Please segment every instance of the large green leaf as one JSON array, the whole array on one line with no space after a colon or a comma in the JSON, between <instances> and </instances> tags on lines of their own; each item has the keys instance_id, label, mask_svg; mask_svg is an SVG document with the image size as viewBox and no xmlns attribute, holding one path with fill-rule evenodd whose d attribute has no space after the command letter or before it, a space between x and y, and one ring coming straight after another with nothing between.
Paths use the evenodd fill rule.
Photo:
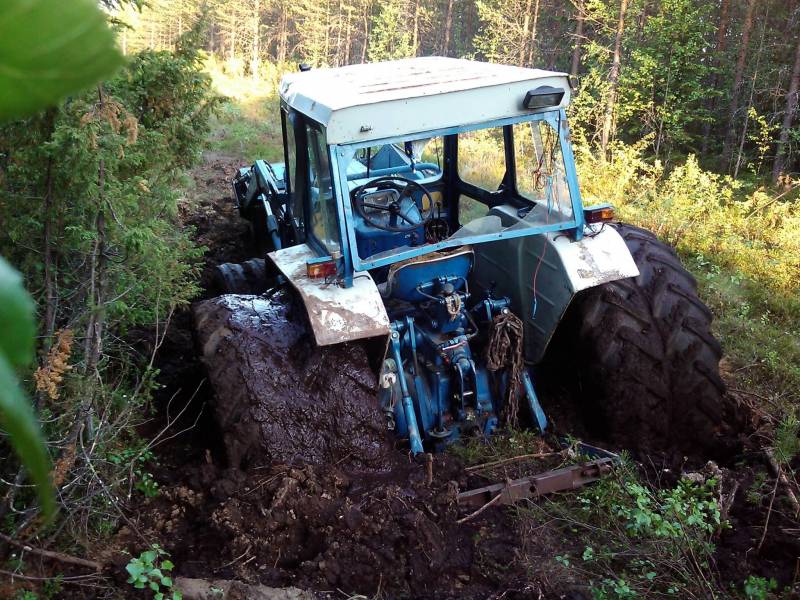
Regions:
<instances>
[{"instance_id":1,"label":"large green leaf","mask_svg":"<svg viewBox=\"0 0 800 600\"><path fill-rule=\"evenodd\" d=\"M75 93L112 74L124 60L116 46L113 33L108 27L104 14L93 0L1 0L0 5L0 121L26 115L53 104L68 94Z\"/></svg>"},{"instance_id":2,"label":"large green leaf","mask_svg":"<svg viewBox=\"0 0 800 600\"><path fill-rule=\"evenodd\" d=\"M35 332L34 305L33 301L23 286L21 276L0 256L0 356L4 354L12 367L18 367L30 364L33 357Z\"/></svg>"},{"instance_id":3,"label":"large green leaf","mask_svg":"<svg viewBox=\"0 0 800 600\"><path fill-rule=\"evenodd\" d=\"M38 423L29 401L19 387L13 367L28 365L33 357L35 333L34 303L24 288L21 276L0 256L0 425L10 436L10 441L36 486L44 512L49 516L54 512L54 502L49 475L51 466Z\"/></svg>"},{"instance_id":4,"label":"large green leaf","mask_svg":"<svg viewBox=\"0 0 800 600\"><path fill-rule=\"evenodd\" d=\"M44 514L48 517L53 514L55 505L49 476L51 465L36 418L29 401L20 389L13 370L4 356L0 353L0 425L10 436L10 442L36 487Z\"/></svg>"}]
</instances>

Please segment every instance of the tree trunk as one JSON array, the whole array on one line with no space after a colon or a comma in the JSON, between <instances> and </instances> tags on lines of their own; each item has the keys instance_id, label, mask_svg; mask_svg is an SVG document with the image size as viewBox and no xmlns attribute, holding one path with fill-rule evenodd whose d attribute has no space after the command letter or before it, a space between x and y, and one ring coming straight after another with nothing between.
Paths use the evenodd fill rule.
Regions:
<instances>
[{"instance_id":1,"label":"tree trunk","mask_svg":"<svg viewBox=\"0 0 800 600\"><path fill-rule=\"evenodd\" d=\"M749 122L751 109L754 103L754 97L764 45L768 13L768 8L763 23L755 64L752 76L752 80L750 92L747 105L745 112L745 116L739 143L737 155L733 171L733 178L737 179L742 161ZM760 164L758 169L760 170Z\"/></svg>"},{"instance_id":2,"label":"tree trunk","mask_svg":"<svg viewBox=\"0 0 800 600\"><path fill-rule=\"evenodd\" d=\"M350 64L350 59L352 38L351 33L352 10L350 6L348 6L347 11L346 30L345 41L344 60L344 64Z\"/></svg>"},{"instance_id":3,"label":"tree trunk","mask_svg":"<svg viewBox=\"0 0 800 600\"><path fill-rule=\"evenodd\" d=\"M46 185L46 190L44 208L44 280L45 293L44 340L43 347L45 351L49 350L55 330L57 295L55 291L55 263L53 252L52 212L53 208L52 193L52 157L50 157L47 164Z\"/></svg>"},{"instance_id":4,"label":"tree trunk","mask_svg":"<svg viewBox=\"0 0 800 600\"><path fill-rule=\"evenodd\" d=\"M528 55L528 66L534 66L534 58L536 55L536 43L538 23L539 16L540 0L535 0L533 19L531 30L530 45Z\"/></svg>"},{"instance_id":5,"label":"tree trunk","mask_svg":"<svg viewBox=\"0 0 800 600\"><path fill-rule=\"evenodd\" d=\"M723 145L723 164L728 165L731 157L732 147L735 137L735 124L739 98L746 60L750 35L753 23L753 15L756 3L756 0L748 0L748 3L743 27L739 53L735 71L733 87L731 91L731 100L728 119L728 125Z\"/></svg>"},{"instance_id":6,"label":"tree trunk","mask_svg":"<svg viewBox=\"0 0 800 600\"><path fill-rule=\"evenodd\" d=\"M420 4L420 0L414 0L414 17L413 21L412 42L412 47L414 56L417 56L419 53L419 22Z\"/></svg>"},{"instance_id":7,"label":"tree trunk","mask_svg":"<svg viewBox=\"0 0 800 600\"><path fill-rule=\"evenodd\" d=\"M571 77L577 77L580 66L580 60L583 37L585 14L584 0L578 0L576 7L576 22L574 36L574 45L573 49L570 73Z\"/></svg>"},{"instance_id":8,"label":"tree trunk","mask_svg":"<svg viewBox=\"0 0 800 600\"><path fill-rule=\"evenodd\" d=\"M98 176L97 183L98 189L97 212L95 216L95 239L89 261L89 277L87 297L87 307L89 315L84 342L84 362L83 375L85 388L77 417L70 432L70 439L74 442L84 424L89 432L89 438L93 437L93 422L92 413L96 389L96 372L102 353L104 327L105 323L106 277L106 257L105 196L106 175L104 158L100 158L98 165ZM102 112L105 102L104 92L101 84L98 88L98 104Z\"/></svg>"},{"instance_id":9,"label":"tree trunk","mask_svg":"<svg viewBox=\"0 0 800 600\"><path fill-rule=\"evenodd\" d=\"M447 7L445 19L445 26L443 44L442 42L441 51L442 55L447 56L449 51L451 33L452 29L453 11L453 4L454 0L447 0Z\"/></svg>"},{"instance_id":10,"label":"tree trunk","mask_svg":"<svg viewBox=\"0 0 800 600\"><path fill-rule=\"evenodd\" d=\"M790 84L789 90L786 96L786 101L784 117L776 150L776 155L773 167L773 182L777 183L786 165L786 161L788 156L788 141L790 132L798 106L798 90L800 87L800 38L798 38L795 53L795 57Z\"/></svg>"},{"instance_id":11,"label":"tree trunk","mask_svg":"<svg viewBox=\"0 0 800 600\"><path fill-rule=\"evenodd\" d=\"M616 97L620 71L621 53L622 40L624 32L624 21L627 8L628 0L621 0L619 16L615 39L611 70L609 74L609 90L605 110L603 125L601 135L601 147L605 155L612 132L612 128L616 103Z\"/></svg>"},{"instance_id":12,"label":"tree trunk","mask_svg":"<svg viewBox=\"0 0 800 600\"><path fill-rule=\"evenodd\" d=\"M254 0L253 4L252 27L251 63L250 65L252 78L256 83L259 79L260 55L260 27L261 11L260 0Z\"/></svg>"},{"instance_id":13,"label":"tree trunk","mask_svg":"<svg viewBox=\"0 0 800 600\"><path fill-rule=\"evenodd\" d=\"M287 29L288 25L287 12L287 7L282 3L279 8L280 12L279 26L277 54L276 58L278 63L281 64L285 62L287 58L287 42L288 34Z\"/></svg>"},{"instance_id":14,"label":"tree trunk","mask_svg":"<svg viewBox=\"0 0 800 600\"><path fill-rule=\"evenodd\" d=\"M523 17L523 26L521 38L519 44L518 59L518 63L520 66L524 66L525 61L530 23L530 15L532 7L532 0L527 0L525 11Z\"/></svg>"},{"instance_id":15,"label":"tree trunk","mask_svg":"<svg viewBox=\"0 0 800 600\"><path fill-rule=\"evenodd\" d=\"M715 56L713 60L712 67L714 70L710 79L709 86L710 91L716 90L719 82L719 68L722 62L726 44L726 38L730 0L722 0L720 17L715 48ZM702 142L701 153L705 154L708 148L712 124L712 116L715 112L717 105L717 96L712 96L707 106L709 114L703 128L703 138Z\"/></svg>"},{"instance_id":16,"label":"tree trunk","mask_svg":"<svg viewBox=\"0 0 800 600\"><path fill-rule=\"evenodd\" d=\"M365 2L364 6L363 21L363 31L364 35L361 56L361 63L365 63L367 54L368 47L369 31L369 10L370 6L368 2Z\"/></svg>"}]
</instances>

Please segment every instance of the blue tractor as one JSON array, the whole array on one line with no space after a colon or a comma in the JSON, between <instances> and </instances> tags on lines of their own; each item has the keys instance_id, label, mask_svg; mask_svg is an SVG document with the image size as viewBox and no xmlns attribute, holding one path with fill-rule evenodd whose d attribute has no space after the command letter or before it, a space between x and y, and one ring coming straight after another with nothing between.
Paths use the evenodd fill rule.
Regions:
<instances>
[{"instance_id":1,"label":"blue tractor","mask_svg":"<svg viewBox=\"0 0 800 600\"><path fill-rule=\"evenodd\" d=\"M549 422L536 394L533 375L558 339L561 355L546 363L578 391L587 424L623 445L652 447L675 445L701 449L717 438L724 387L719 376L720 347L710 332L711 313L696 296L696 285L673 251L644 230L615 222L610 205L583 207L566 115L571 89L563 73L445 58L431 57L299 72L284 76L279 88L285 162L258 161L235 174L233 190L238 210L250 223L263 255L243 264L218 267L223 294L194 308L198 337L217 399L215 405L232 461L252 460L262 453L281 460L339 461L346 455L369 464L392 435L415 454L440 449L468 434L486 436L505 423L526 423L545 431Z\"/></svg>"}]
</instances>

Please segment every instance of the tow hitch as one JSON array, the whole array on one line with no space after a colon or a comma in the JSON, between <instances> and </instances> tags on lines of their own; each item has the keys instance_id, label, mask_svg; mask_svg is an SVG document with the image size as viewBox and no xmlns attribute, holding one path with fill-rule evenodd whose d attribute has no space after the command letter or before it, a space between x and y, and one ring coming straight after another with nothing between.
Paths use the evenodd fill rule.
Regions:
<instances>
[{"instance_id":1,"label":"tow hitch","mask_svg":"<svg viewBox=\"0 0 800 600\"><path fill-rule=\"evenodd\" d=\"M600 479L611 472L614 465L619 463L619 456L607 450L579 442L576 448L580 455L593 458L585 462L555 469L502 483L496 483L458 493L457 500L458 504L467 507L486 507L497 504L502 505L512 504L524 499L535 498L555 492L577 489Z\"/></svg>"}]
</instances>

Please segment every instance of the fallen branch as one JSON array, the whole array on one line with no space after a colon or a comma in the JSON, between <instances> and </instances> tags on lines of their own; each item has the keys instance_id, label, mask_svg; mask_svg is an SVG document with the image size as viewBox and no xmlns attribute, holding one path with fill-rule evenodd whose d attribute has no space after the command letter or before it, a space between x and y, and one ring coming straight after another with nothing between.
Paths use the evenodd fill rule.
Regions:
<instances>
[{"instance_id":1,"label":"fallen branch","mask_svg":"<svg viewBox=\"0 0 800 600\"><path fill-rule=\"evenodd\" d=\"M766 537L771 516L774 502L776 495L780 479L776 478L774 487L771 496L766 517L762 534L758 545L755 553L760 553L762 547Z\"/></svg>"},{"instance_id":2,"label":"fallen branch","mask_svg":"<svg viewBox=\"0 0 800 600\"><path fill-rule=\"evenodd\" d=\"M0 532L0 539L29 553L61 562L94 569L99 572L103 570L103 566L101 563L72 556L57 552L44 550L36 548L22 542L17 541L6 535Z\"/></svg>"},{"instance_id":3,"label":"fallen branch","mask_svg":"<svg viewBox=\"0 0 800 600\"><path fill-rule=\"evenodd\" d=\"M483 470L515 462L532 459L546 458L562 454L562 452L552 452L548 453L527 454L485 463L468 467L464 470L467 472L471 472Z\"/></svg>"},{"instance_id":4,"label":"fallen branch","mask_svg":"<svg viewBox=\"0 0 800 600\"><path fill-rule=\"evenodd\" d=\"M788 479L779 464L775 459L772 449L768 448L763 451L767 457L772 473L783 486L785 489L787 497L794 510L796 517L800 515L800 503L797 498Z\"/></svg>"},{"instance_id":5,"label":"fallen branch","mask_svg":"<svg viewBox=\"0 0 800 600\"><path fill-rule=\"evenodd\" d=\"M503 495L503 493L501 492L474 512L457 521L457 524L462 524L478 516L486 510L495 504L499 502Z\"/></svg>"},{"instance_id":6,"label":"fallen branch","mask_svg":"<svg viewBox=\"0 0 800 600\"><path fill-rule=\"evenodd\" d=\"M46 577L31 576L4 570L0 570L0 574L11 578L12 580L16 578L31 581L56 581L60 582L81 581L89 580L97 578L98 576L94 574L71 576L65 576L61 575Z\"/></svg>"}]
</instances>

